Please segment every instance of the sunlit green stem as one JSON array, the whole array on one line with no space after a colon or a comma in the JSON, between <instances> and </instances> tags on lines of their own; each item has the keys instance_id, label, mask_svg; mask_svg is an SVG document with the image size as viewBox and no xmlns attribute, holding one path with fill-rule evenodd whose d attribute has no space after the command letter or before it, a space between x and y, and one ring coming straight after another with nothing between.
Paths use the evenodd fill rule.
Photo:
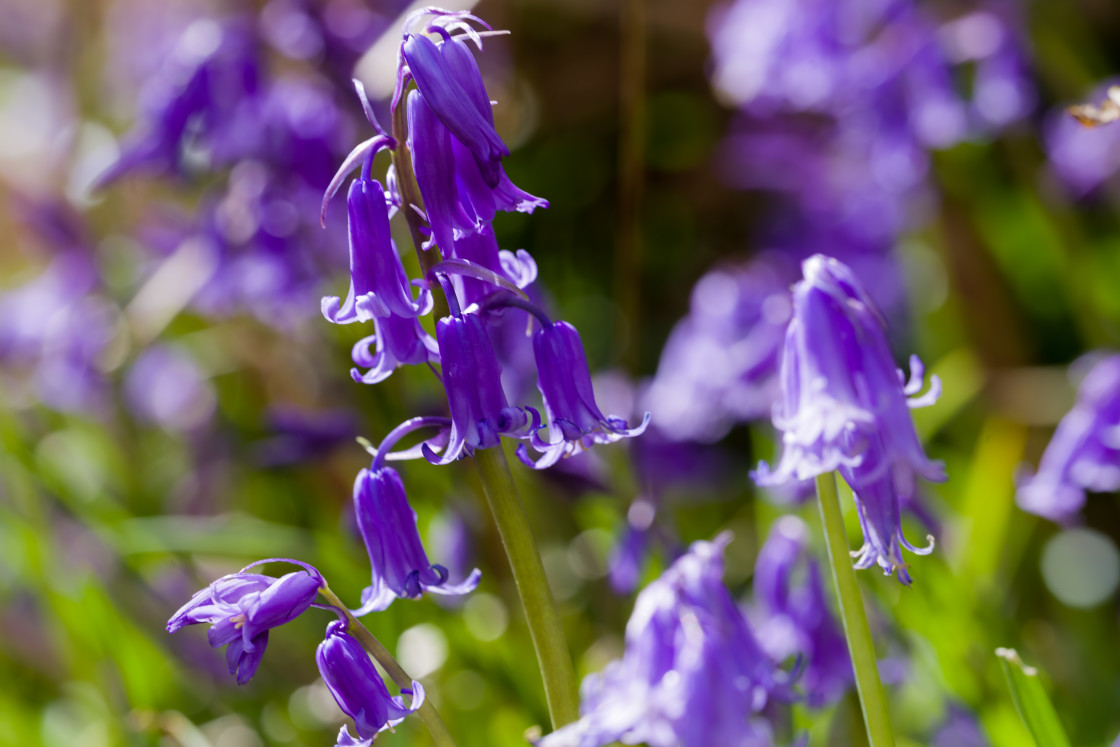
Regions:
<instances>
[{"instance_id":1,"label":"sunlit green stem","mask_svg":"<svg viewBox=\"0 0 1120 747\"><path fill-rule=\"evenodd\" d=\"M348 633L358 640L388 674L399 688L411 689L413 680L383 645L352 615L347 607L327 586L320 588L320 594L333 606L346 616L348 623ZM417 716L425 723L436 747L455 747L455 743L450 733L440 717L430 699L426 699L417 711Z\"/></svg>"},{"instance_id":2,"label":"sunlit green stem","mask_svg":"<svg viewBox=\"0 0 1120 747\"><path fill-rule=\"evenodd\" d=\"M579 700L574 669L553 596L546 577L540 555L503 451L498 447L475 451L474 458L490 508L511 566L541 670L550 717L554 729L578 719Z\"/></svg>"},{"instance_id":3,"label":"sunlit green stem","mask_svg":"<svg viewBox=\"0 0 1120 747\"><path fill-rule=\"evenodd\" d=\"M835 472L816 477L816 487L828 554L837 591L841 616L855 675L863 717L871 747L894 747L894 739L884 690L879 676L873 643L860 591L851 560L847 538L839 503Z\"/></svg>"}]
</instances>

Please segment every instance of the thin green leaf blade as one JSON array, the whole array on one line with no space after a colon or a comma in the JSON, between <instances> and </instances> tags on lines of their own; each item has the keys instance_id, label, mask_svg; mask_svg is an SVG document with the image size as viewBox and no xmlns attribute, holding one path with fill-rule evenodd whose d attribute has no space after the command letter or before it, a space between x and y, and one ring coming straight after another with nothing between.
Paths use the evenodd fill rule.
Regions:
<instances>
[{"instance_id":1,"label":"thin green leaf blade","mask_svg":"<svg viewBox=\"0 0 1120 747\"><path fill-rule=\"evenodd\" d=\"M1039 679L1037 669L1025 665L1014 649L998 648L995 653L1000 657L1004 672L1008 681L1015 707L1038 747L1070 747L1070 743L1056 712Z\"/></svg>"}]
</instances>

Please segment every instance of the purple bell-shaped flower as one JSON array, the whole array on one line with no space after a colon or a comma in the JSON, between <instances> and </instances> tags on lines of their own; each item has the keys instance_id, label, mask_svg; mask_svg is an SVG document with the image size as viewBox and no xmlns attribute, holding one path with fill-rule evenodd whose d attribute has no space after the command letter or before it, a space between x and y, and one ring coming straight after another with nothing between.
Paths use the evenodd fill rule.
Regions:
<instances>
[{"instance_id":1,"label":"purple bell-shaped flower","mask_svg":"<svg viewBox=\"0 0 1120 747\"><path fill-rule=\"evenodd\" d=\"M355 482L354 501L357 523L371 562L372 572L371 585L362 591L360 609L354 611L355 616L385 610L397 597L417 599L425 592L446 595L463 595L477 588L481 573L477 568L461 583L448 582L448 571L444 566L431 564L422 544L417 527L417 515L408 502L400 476L394 469L384 466L381 455L396 438L392 435L381 447L370 468L361 470Z\"/></svg>"},{"instance_id":2,"label":"purple bell-shaped flower","mask_svg":"<svg viewBox=\"0 0 1120 747\"><path fill-rule=\"evenodd\" d=\"M524 439L540 427L540 417L535 409L509 406L501 382L501 369L484 324L476 313L463 313L443 318L437 323L436 332L444 383L448 398L452 422L448 445L442 457L438 457L426 446L424 452L427 459L434 464L446 464L477 449L498 446L501 434Z\"/></svg>"},{"instance_id":3,"label":"purple bell-shaped flower","mask_svg":"<svg viewBox=\"0 0 1120 747\"><path fill-rule=\"evenodd\" d=\"M351 183L347 199L349 231L351 284L346 298L341 303L339 297L323 297L322 312L329 321L340 324L368 321L375 317L384 318L394 314L407 319L427 314L432 306L430 293L424 288L418 301L412 298L408 277L391 238L385 190L378 181L362 178Z\"/></svg>"},{"instance_id":4,"label":"purple bell-shaped flower","mask_svg":"<svg viewBox=\"0 0 1120 747\"><path fill-rule=\"evenodd\" d=\"M596 403L587 361L578 332L570 323L560 321L543 325L534 335L533 344L538 373L538 386L543 397L549 426L550 441L544 441L533 434L532 446L544 454L534 465L523 446L518 453L523 462L538 469L550 467L563 456L576 454L596 443L611 443L627 437L640 435L648 425L650 416L647 412L638 426L631 427L620 417L603 415Z\"/></svg>"},{"instance_id":5,"label":"purple bell-shaped flower","mask_svg":"<svg viewBox=\"0 0 1120 747\"><path fill-rule=\"evenodd\" d=\"M465 43L458 37L453 37L442 27L432 27L444 37L440 44L425 35L407 34L401 46L401 54L421 94L444 126L473 154L484 181L491 186L498 185L500 159L509 154L508 148L496 132L491 105L476 61Z\"/></svg>"},{"instance_id":6,"label":"purple bell-shaped flower","mask_svg":"<svg viewBox=\"0 0 1120 747\"><path fill-rule=\"evenodd\" d=\"M928 393L915 397L922 388L923 366L916 356L911 356L909 383L894 365L886 339L883 319L850 269L835 259L816 254L803 263L804 279L794 286L794 316L788 327L781 367L782 398L773 415L774 424L782 433L783 453L777 469L772 472L764 461L754 475L762 486L778 486L839 470L854 491L865 531L865 542L857 568L877 563L888 573L900 568L899 579L908 582L898 547L913 548L902 535L899 519L899 501L913 499L917 475L934 482L947 479L942 464L928 460L918 439L908 409L933 404L940 392L940 380L932 376Z\"/></svg>"},{"instance_id":7,"label":"purple bell-shaped flower","mask_svg":"<svg viewBox=\"0 0 1120 747\"><path fill-rule=\"evenodd\" d=\"M346 624L340 620L331 622L327 627L325 640L319 644L316 653L316 661L322 677L341 710L354 720L357 737L352 736L345 724L340 730L337 742L338 747L370 747L380 732L394 727L421 707L425 697L423 688L419 682L413 681L411 690L402 689L402 696L392 697L361 644L346 632ZM411 701L406 707L403 695L410 695Z\"/></svg>"},{"instance_id":8,"label":"purple bell-shaped flower","mask_svg":"<svg viewBox=\"0 0 1120 747\"><path fill-rule=\"evenodd\" d=\"M246 684L258 668L268 642L268 631L294 619L310 607L324 583L320 573L310 566L305 566L306 570L295 571L279 578L244 572L224 576L193 595L192 599L173 615L167 625L167 632L173 633L188 625L203 623L212 624L207 636L211 646L216 648L228 645L227 656L230 674L236 674L238 684Z\"/></svg>"},{"instance_id":9,"label":"purple bell-shaped flower","mask_svg":"<svg viewBox=\"0 0 1120 747\"><path fill-rule=\"evenodd\" d=\"M608 665L601 674L587 676L582 686L581 719L541 739L539 747L598 747L618 741L627 744L647 744L651 747L708 747L713 744L734 747L761 747L772 744L768 727L761 719L753 718L771 698L785 699L791 696L783 677L762 649L723 581L722 553L731 536L725 534L713 542L697 542L660 577L640 592L626 630L626 649L623 658Z\"/></svg>"}]
</instances>

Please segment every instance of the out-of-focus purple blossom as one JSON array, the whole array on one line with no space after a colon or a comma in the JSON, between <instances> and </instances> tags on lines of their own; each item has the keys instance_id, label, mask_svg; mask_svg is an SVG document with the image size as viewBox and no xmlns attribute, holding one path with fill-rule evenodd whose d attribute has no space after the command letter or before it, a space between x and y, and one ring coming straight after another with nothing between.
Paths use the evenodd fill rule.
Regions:
<instances>
[{"instance_id":1,"label":"out-of-focus purple blossom","mask_svg":"<svg viewBox=\"0 0 1120 747\"><path fill-rule=\"evenodd\" d=\"M139 421L154 424L171 431L189 431L207 422L214 413L216 402L212 389L195 362L187 355L167 345L154 345L141 353L131 367L124 382L124 397L132 413Z\"/></svg>"},{"instance_id":2,"label":"out-of-focus purple blossom","mask_svg":"<svg viewBox=\"0 0 1120 747\"><path fill-rule=\"evenodd\" d=\"M581 719L541 739L540 747L598 747L617 741L661 747L705 747L718 744L733 747L760 747L773 744L768 725L755 715L772 699L781 700L790 696L783 677L760 647L745 618L723 583L722 551L731 538L725 534L713 542L697 542L660 577L640 592L626 630L626 650L622 660L610 663L601 674L587 676L582 687Z\"/></svg>"},{"instance_id":3,"label":"out-of-focus purple blossom","mask_svg":"<svg viewBox=\"0 0 1120 747\"><path fill-rule=\"evenodd\" d=\"M268 642L268 631L294 619L311 606L325 582L314 568L307 566L305 570L295 571L280 578L276 578L243 571L220 578L207 587L195 593L191 600L173 615L167 625L167 632L173 633L188 625L206 623L212 626L208 632L209 644L215 648L227 646L227 658L230 674L236 674L239 685L248 682L257 670Z\"/></svg>"},{"instance_id":4,"label":"out-of-focus purple blossom","mask_svg":"<svg viewBox=\"0 0 1120 747\"><path fill-rule=\"evenodd\" d=\"M734 424L768 416L778 393L778 361L791 311L788 288L792 279L780 272L774 264L758 261L742 267L725 267L708 272L693 289L689 314L676 325L663 349L657 373L643 399L658 412L655 428L669 439L712 442L721 438Z\"/></svg>"},{"instance_id":5,"label":"out-of-focus purple blossom","mask_svg":"<svg viewBox=\"0 0 1120 747\"><path fill-rule=\"evenodd\" d=\"M953 703L949 705L946 717L935 733L929 747L989 747L990 742L974 714L959 704Z\"/></svg>"},{"instance_id":6,"label":"out-of-focus purple blossom","mask_svg":"<svg viewBox=\"0 0 1120 747\"><path fill-rule=\"evenodd\" d=\"M470 455L476 449L498 446L500 434L523 439L540 427L539 414L532 408L510 407L502 388L500 367L483 322L476 313L464 313L458 316L444 317L435 325L444 383L448 398L452 421L449 444L441 458L426 448L425 455L434 464L447 464L465 454Z\"/></svg>"},{"instance_id":7,"label":"out-of-focus purple blossom","mask_svg":"<svg viewBox=\"0 0 1120 747\"><path fill-rule=\"evenodd\" d=\"M27 283L0 294L0 361L3 365L2 373L13 391L19 390L16 381L24 381L33 398L54 409L90 413L104 412L109 392L98 362L114 333L115 315L111 306L95 294L99 281L92 257L81 251L67 251L58 255L42 273Z\"/></svg>"},{"instance_id":8,"label":"out-of-focus purple blossom","mask_svg":"<svg viewBox=\"0 0 1120 747\"><path fill-rule=\"evenodd\" d=\"M235 133L244 109L254 106L261 90L259 45L247 19L203 19L195 20L183 32L165 59L158 73L147 80L140 94L140 124L123 140L120 159L98 179L103 185L134 171L180 171L185 148L193 146L223 153L223 162L234 156L223 139L227 131Z\"/></svg>"},{"instance_id":9,"label":"out-of-focus purple blossom","mask_svg":"<svg viewBox=\"0 0 1120 747\"><path fill-rule=\"evenodd\" d=\"M761 486L775 486L839 470L854 491L866 539L856 567L879 564L887 574L897 570L900 582L909 583L900 547L925 554L933 547L918 551L903 537L899 517L899 501L913 496L918 475L934 482L946 479L943 466L925 457L908 409L933 404L940 393L940 381L932 376L928 393L917 396L923 385L923 368L916 356L911 356L909 382L894 364L886 338L885 322L850 269L836 260L818 254L803 263L804 279L794 287L794 313L787 332L781 367L782 397L772 419L783 437L782 458L775 472L763 461L754 477Z\"/></svg>"},{"instance_id":10,"label":"out-of-focus purple blossom","mask_svg":"<svg viewBox=\"0 0 1120 747\"><path fill-rule=\"evenodd\" d=\"M306 412L289 407L277 407L268 412L267 419L267 430L274 435L253 447L254 461L260 464L273 467L294 464L312 459L347 441L352 442L359 432L355 416L348 410L335 410L318 413Z\"/></svg>"},{"instance_id":11,"label":"out-of-focus purple blossom","mask_svg":"<svg viewBox=\"0 0 1120 747\"><path fill-rule=\"evenodd\" d=\"M1065 106L1050 112L1044 126L1044 139L1051 168L1063 184L1079 199L1091 193L1120 170L1120 127L1115 126L1085 127L1069 114ZM1111 79L1097 85L1085 100L1097 101L1105 99L1107 89L1119 81Z\"/></svg>"},{"instance_id":12,"label":"out-of-focus purple blossom","mask_svg":"<svg viewBox=\"0 0 1120 747\"><path fill-rule=\"evenodd\" d=\"M543 397L549 428L549 441L544 441L534 434L531 441L532 447L543 454L534 464L523 445L517 452L523 462L538 469L546 468L556 463L561 457L579 453L597 443L610 443L644 433L651 416L646 412L640 424L632 427L621 417L603 415L596 403L587 361L578 332L570 323L560 321L542 326L534 335L533 343L538 372L538 386Z\"/></svg>"},{"instance_id":13,"label":"out-of-focus purple blossom","mask_svg":"<svg viewBox=\"0 0 1120 747\"><path fill-rule=\"evenodd\" d=\"M1096 363L1082 381L1075 406L1060 422L1043 456L1037 474L1024 476L1018 481L1017 504L1024 510L1058 522L1067 523L1075 519L1084 504L1086 491L1109 492L1120 489L1120 355L1109 355Z\"/></svg>"},{"instance_id":14,"label":"out-of-focus purple blossom","mask_svg":"<svg viewBox=\"0 0 1120 747\"><path fill-rule=\"evenodd\" d=\"M340 709L348 716L354 719L357 737L352 736L345 724L340 730L337 741L338 747L370 747L380 732L395 726L421 706L425 698L424 690L419 682L413 681L411 690L402 689L402 696L392 697L361 644L346 632L346 624L339 619L328 624L325 639L317 648L316 659L322 677ZM410 703L406 706L402 697L406 694L410 696Z\"/></svg>"},{"instance_id":15,"label":"out-of-focus purple blossom","mask_svg":"<svg viewBox=\"0 0 1120 747\"><path fill-rule=\"evenodd\" d=\"M465 42L438 27L444 38L438 43L424 35L406 34L401 47L401 54L424 100L441 122L474 156L483 180L491 187L498 186L501 157L509 155L509 150L495 130L492 110L477 63Z\"/></svg>"},{"instance_id":16,"label":"out-of-focus purple blossom","mask_svg":"<svg viewBox=\"0 0 1120 747\"><path fill-rule=\"evenodd\" d=\"M821 575L820 565L808 552L808 529L800 519L788 514L775 523L756 560L754 575L755 599L760 608L756 621L759 641L770 656L778 662L795 655L803 656L804 666L797 683L804 689L808 705L818 707L834 702L853 684L853 672L843 631L831 612Z\"/></svg>"},{"instance_id":17,"label":"out-of-focus purple blossom","mask_svg":"<svg viewBox=\"0 0 1120 747\"><path fill-rule=\"evenodd\" d=\"M721 7L710 19L709 28L715 62L713 84L724 98L761 116L779 112L810 112L842 119L855 115L885 120L902 111L908 133L925 148L946 148L982 129L983 124L1003 125L1027 114L1035 97L1023 70L1023 42L1009 8L993 4L942 25L912 0L824 2L820 0L739 0ZM955 86L959 66L965 63L976 65L976 85L970 101Z\"/></svg>"},{"instance_id":18,"label":"out-of-focus purple blossom","mask_svg":"<svg viewBox=\"0 0 1120 747\"><path fill-rule=\"evenodd\" d=\"M354 503L358 526L369 555L372 568L372 583L361 594L361 607L354 613L360 616L370 612L384 610L398 597L416 599L425 592L446 595L463 595L475 589L482 573L474 569L466 579L458 583L450 583L446 566L430 564L417 530L417 515L409 504L399 474L391 468L382 466L376 457L371 468L360 472L354 485Z\"/></svg>"}]
</instances>

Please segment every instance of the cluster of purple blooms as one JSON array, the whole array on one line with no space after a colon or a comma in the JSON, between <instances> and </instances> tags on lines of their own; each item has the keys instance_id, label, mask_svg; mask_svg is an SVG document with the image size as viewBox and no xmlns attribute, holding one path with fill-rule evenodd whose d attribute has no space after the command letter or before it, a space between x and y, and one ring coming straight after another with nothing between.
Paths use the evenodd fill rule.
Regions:
<instances>
[{"instance_id":1,"label":"cluster of purple blooms","mask_svg":"<svg viewBox=\"0 0 1120 747\"><path fill-rule=\"evenodd\" d=\"M501 211L531 211L548 203L517 188L506 176L500 160L510 152L495 130L491 105L470 45L482 48L481 21L470 14L428 8L409 16L400 48L397 88L391 106L394 123L403 131L383 131L360 83L355 88L374 135L351 151L325 189L320 216L351 170L362 169L347 191L350 286L345 297L324 297L320 308L333 324L372 323L372 333L353 347L354 381L371 384L384 380L399 367L421 365L437 375L447 392L449 416L413 417L390 432L374 452L371 467L358 473L353 494L356 523L369 555L373 576L354 615L383 610L398 598L417 599L425 593L463 595L478 586L479 571L454 584L446 568L428 561L400 475L385 460L422 457L442 466L482 449L499 447L502 435L524 441L517 454L528 466L546 468L597 443L609 443L643 432L649 415L635 428L619 417L604 415L596 403L586 357L577 330L567 322L551 320L542 309L528 301L522 289L536 278L536 267L528 253L500 250L490 221ZM211 622L211 645L226 645L231 671L244 683L257 668L270 628L286 622L310 606L323 581L313 569L276 580L241 571L200 592L169 622L169 632L196 622ZM423 690L414 683L410 706L390 695L363 650L341 621L331 623L317 656L321 673L343 711L355 719L357 739L343 728L338 745L368 744L380 730L391 726L423 703ZM509 311L527 311L535 326L521 340L532 349L545 418L531 405L510 405L501 381L502 368L490 335ZM402 211L423 240L416 248L427 274L410 280L390 232L390 218ZM381 184L371 174L374 157L385 148L398 157ZM424 427L438 431L415 447L394 452L397 441ZM441 296L448 309L436 320L434 337L421 325L421 318L433 313ZM408 168L421 195L412 196L396 170Z\"/></svg>"},{"instance_id":2,"label":"cluster of purple blooms","mask_svg":"<svg viewBox=\"0 0 1120 747\"><path fill-rule=\"evenodd\" d=\"M676 438L717 441L730 425L766 417L776 391L781 331L788 316L782 305L786 288L797 279L796 264L817 252L836 257L852 268L879 306L892 314L906 309L902 271L892 252L901 235L924 224L936 195L929 177L930 152L983 136L1020 120L1032 110L1036 96L1026 69L1026 45L1015 8L1010 3L979 2L971 11L947 21L936 18L934 4L911 0L734 0L717 8L708 21L713 54L712 81L718 95L738 112L717 159L725 179L733 187L760 191L767 201L767 222L760 227L759 244L767 250L752 262L717 267L697 283L689 313L678 325L663 353L653 387L656 392L677 391L670 403L698 400L699 408L659 407L657 427ZM689 355L719 346L721 367L688 365Z\"/></svg>"}]
</instances>

